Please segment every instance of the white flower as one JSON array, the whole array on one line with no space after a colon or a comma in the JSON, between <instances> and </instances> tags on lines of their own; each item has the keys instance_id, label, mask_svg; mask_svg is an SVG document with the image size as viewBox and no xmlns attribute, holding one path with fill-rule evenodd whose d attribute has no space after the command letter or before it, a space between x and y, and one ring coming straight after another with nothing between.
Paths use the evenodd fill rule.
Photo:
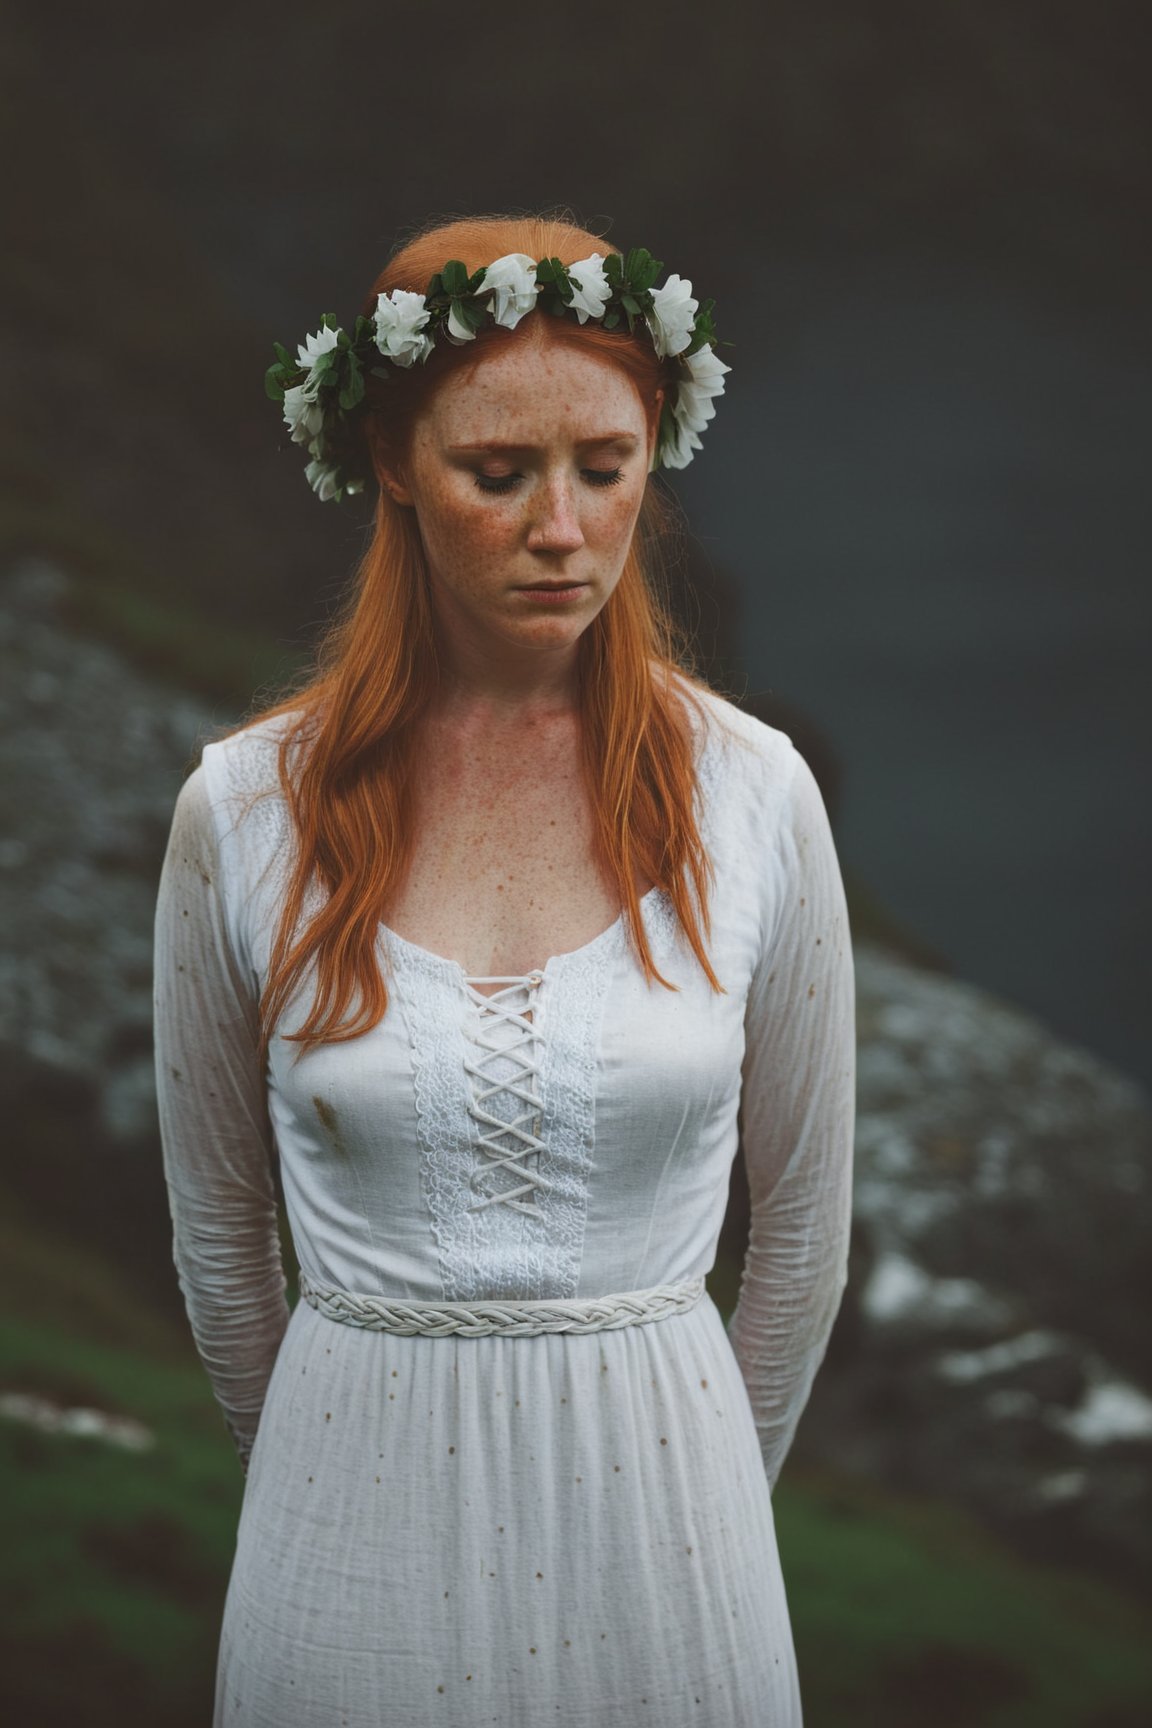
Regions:
<instances>
[{"instance_id":1,"label":"white flower","mask_svg":"<svg viewBox=\"0 0 1152 1728\"><path fill-rule=\"evenodd\" d=\"M656 352L662 356L679 354L691 340L698 303L691 295L692 283L674 273L661 288L652 290L653 308L648 320Z\"/></svg>"},{"instance_id":2,"label":"white flower","mask_svg":"<svg viewBox=\"0 0 1152 1728\"><path fill-rule=\"evenodd\" d=\"M309 369L308 377L301 388L307 400L313 402L317 399L320 381L316 371L316 364L322 356L336 348L340 332L327 326L323 326L316 334L307 336L304 344L298 346L297 362L300 366Z\"/></svg>"},{"instance_id":3,"label":"white flower","mask_svg":"<svg viewBox=\"0 0 1152 1728\"><path fill-rule=\"evenodd\" d=\"M307 395L305 385L296 385L285 390L283 404L285 424L290 428L293 442L306 443L322 431L324 418L323 410L316 401Z\"/></svg>"},{"instance_id":4,"label":"white flower","mask_svg":"<svg viewBox=\"0 0 1152 1728\"><path fill-rule=\"evenodd\" d=\"M688 430L678 421L674 421L672 433L667 435L660 456L660 461L663 466L678 469L686 468L693 459L694 451L702 448L700 438L693 432Z\"/></svg>"},{"instance_id":5,"label":"white flower","mask_svg":"<svg viewBox=\"0 0 1152 1728\"><path fill-rule=\"evenodd\" d=\"M316 334L307 336L304 344L299 345L297 359L300 367L311 369L317 360L324 354L337 347L339 331L327 326L323 326Z\"/></svg>"},{"instance_id":6,"label":"white flower","mask_svg":"<svg viewBox=\"0 0 1152 1728\"><path fill-rule=\"evenodd\" d=\"M375 317L376 343L382 354L401 367L408 368L417 360L426 360L432 348L432 340L422 333L430 317L423 294L394 288L390 295L379 294Z\"/></svg>"},{"instance_id":7,"label":"white flower","mask_svg":"<svg viewBox=\"0 0 1152 1728\"><path fill-rule=\"evenodd\" d=\"M573 297L569 304L570 309L575 311L581 325L590 317L603 318L605 306L612 292L603 267L603 256L594 252L590 257L567 266L567 273L573 284Z\"/></svg>"},{"instance_id":8,"label":"white flower","mask_svg":"<svg viewBox=\"0 0 1152 1728\"><path fill-rule=\"evenodd\" d=\"M496 260L487 266L480 293L492 292L491 310L496 324L513 330L521 319L535 308L538 289L535 277L535 261L525 254L510 254Z\"/></svg>"},{"instance_id":9,"label":"white flower","mask_svg":"<svg viewBox=\"0 0 1152 1728\"><path fill-rule=\"evenodd\" d=\"M699 434L715 414L714 399L725 392L724 376L732 369L721 361L709 345L684 358L681 363L683 369L675 401L672 406L673 432L666 440L661 459L664 466L683 469L691 462L694 452L702 447Z\"/></svg>"},{"instance_id":10,"label":"white flower","mask_svg":"<svg viewBox=\"0 0 1152 1728\"><path fill-rule=\"evenodd\" d=\"M306 478L322 502L334 498L338 489L338 468L319 461L311 461L306 468Z\"/></svg>"},{"instance_id":11,"label":"white flower","mask_svg":"<svg viewBox=\"0 0 1152 1728\"><path fill-rule=\"evenodd\" d=\"M714 349L706 346L692 354L683 357L681 364L688 369L688 377L681 380L674 411L677 418L694 431L701 431L715 415L714 399L725 392L724 376L732 369L716 356Z\"/></svg>"}]
</instances>

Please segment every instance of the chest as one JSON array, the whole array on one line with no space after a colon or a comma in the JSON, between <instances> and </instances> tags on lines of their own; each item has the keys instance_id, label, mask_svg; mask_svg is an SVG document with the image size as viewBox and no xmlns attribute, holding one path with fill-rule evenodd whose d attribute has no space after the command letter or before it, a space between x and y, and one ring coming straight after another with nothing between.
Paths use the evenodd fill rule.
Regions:
<instances>
[{"instance_id":1,"label":"chest","mask_svg":"<svg viewBox=\"0 0 1152 1728\"><path fill-rule=\"evenodd\" d=\"M459 963L472 975L521 975L542 966L551 956L581 947L612 924L621 910L611 884L605 880L594 854L594 816L578 753L571 739L543 734L533 738L457 741L424 752L418 762L413 801L414 822L410 869L388 910L387 924L406 940Z\"/></svg>"}]
</instances>

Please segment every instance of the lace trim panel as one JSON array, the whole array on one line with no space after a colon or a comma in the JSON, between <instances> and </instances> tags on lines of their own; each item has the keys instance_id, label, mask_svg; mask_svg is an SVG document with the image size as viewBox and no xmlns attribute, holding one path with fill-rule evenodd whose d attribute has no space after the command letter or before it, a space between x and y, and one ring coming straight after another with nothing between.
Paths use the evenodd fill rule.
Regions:
<instances>
[{"instance_id":1,"label":"lace trim panel","mask_svg":"<svg viewBox=\"0 0 1152 1728\"><path fill-rule=\"evenodd\" d=\"M397 1003L408 1027L420 1145L422 1185L438 1253L444 1300L458 1302L573 1298L578 1287L594 1136L595 1082L600 1019L619 936L616 926L586 949L551 961L538 986L527 978L479 1002L459 966L388 934ZM531 999L530 1037L525 1037L523 1012Z\"/></svg>"}]
</instances>

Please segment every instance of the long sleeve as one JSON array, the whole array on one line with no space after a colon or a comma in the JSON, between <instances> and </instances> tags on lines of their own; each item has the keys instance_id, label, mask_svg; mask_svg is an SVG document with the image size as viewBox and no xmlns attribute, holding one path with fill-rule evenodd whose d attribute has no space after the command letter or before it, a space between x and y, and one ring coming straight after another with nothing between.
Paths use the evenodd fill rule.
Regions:
<instances>
[{"instance_id":1,"label":"long sleeve","mask_svg":"<svg viewBox=\"0 0 1152 1728\"><path fill-rule=\"evenodd\" d=\"M272 1173L273 1143L258 1052L257 986L229 940L215 829L202 768L197 768L179 793L160 882L155 921L155 1056L163 1160L173 1226L173 1255L196 1346L245 1469L260 1418L269 1379L289 1316Z\"/></svg>"},{"instance_id":2,"label":"long sleeve","mask_svg":"<svg viewBox=\"0 0 1152 1728\"><path fill-rule=\"evenodd\" d=\"M815 778L801 756L795 756L779 850L786 891L752 981L746 1012L746 1053L743 1072L742 1133L750 1189L751 1228L738 1302L729 1325L729 1335L748 1390L769 1483L774 1487L826 1349L846 1281L851 1211L856 1069L854 971L844 890L828 819Z\"/></svg>"}]
</instances>

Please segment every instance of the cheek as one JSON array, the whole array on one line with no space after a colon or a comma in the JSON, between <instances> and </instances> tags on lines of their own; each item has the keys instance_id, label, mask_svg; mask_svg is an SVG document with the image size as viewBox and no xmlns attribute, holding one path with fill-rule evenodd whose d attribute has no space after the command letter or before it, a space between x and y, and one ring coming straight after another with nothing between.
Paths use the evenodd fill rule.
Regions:
<instances>
[{"instance_id":1,"label":"cheek","mask_svg":"<svg viewBox=\"0 0 1152 1728\"><path fill-rule=\"evenodd\" d=\"M597 500L596 522L599 536L606 541L621 541L628 544L635 529L643 498L643 490L620 485L604 489L604 497Z\"/></svg>"},{"instance_id":2,"label":"cheek","mask_svg":"<svg viewBox=\"0 0 1152 1728\"><path fill-rule=\"evenodd\" d=\"M431 489L422 511L418 512L422 534L428 552L444 554L464 569L506 548L513 529L502 512L484 507L484 500L477 503L453 486Z\"/></svg>"}]
</instances>

